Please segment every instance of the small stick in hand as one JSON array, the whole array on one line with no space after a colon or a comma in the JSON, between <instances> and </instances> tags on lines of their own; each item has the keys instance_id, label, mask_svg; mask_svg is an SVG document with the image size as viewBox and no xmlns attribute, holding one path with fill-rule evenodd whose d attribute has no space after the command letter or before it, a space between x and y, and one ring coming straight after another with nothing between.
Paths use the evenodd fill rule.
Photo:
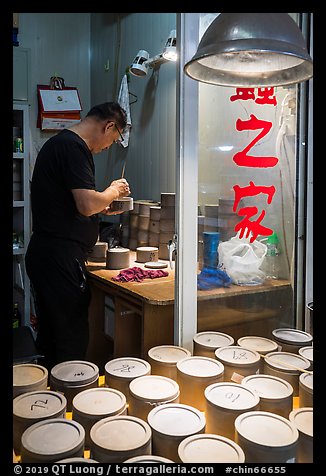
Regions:
<instances>
[{"instance_id":1,"label":"small stick in hand","mask_svg":"<svg viewBox=\"0 0 326 476\"><path fill-rule=\"evenodd\" d=\"M125 167L126 165L126 161L124 161L123 167L122 171L121 178L124 178Z\"/></svg>"}]
</instances>

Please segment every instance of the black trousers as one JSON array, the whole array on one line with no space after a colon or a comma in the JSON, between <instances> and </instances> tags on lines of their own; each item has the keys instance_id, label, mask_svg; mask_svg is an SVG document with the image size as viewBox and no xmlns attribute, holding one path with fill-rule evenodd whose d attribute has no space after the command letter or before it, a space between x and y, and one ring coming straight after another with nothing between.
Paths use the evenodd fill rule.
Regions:
<instances>
[{"instance_id":1,"label":"black trousers","mask_svg":"<svg viewBox=\"0 0 326 476\"><path fill-rule=\"evenodd\" d=\"M38 362L45 366L49 372L54 365L61 362L71 360L85 360L89 337L88 316L88 308L90 300L90 291L86 276L86 270L85 266L86 254L77 243L59 239L49 239L33 234L25 258L26 270L31 282L34 294L36 312L38 320L38 329L36 343L37 349L45 358Z\"/></svg>"}]
</instances>

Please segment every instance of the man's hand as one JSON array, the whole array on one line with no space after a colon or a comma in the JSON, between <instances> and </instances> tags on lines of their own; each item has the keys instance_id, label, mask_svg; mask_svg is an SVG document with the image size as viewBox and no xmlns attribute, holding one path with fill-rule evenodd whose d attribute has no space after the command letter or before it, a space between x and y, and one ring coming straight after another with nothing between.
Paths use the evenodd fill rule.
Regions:
<instances>
[{"instance_id":1,"label":"man's hand","mask_svg":"<svg viewBox=\"0 0 326 476\"><path fill-rule=\"evenodd\" d=\"M130 190L128 182L127 183L126 179L122 178L123 179L119 179L112 181L111 185L110 183L110 188L112 188L118 192L118 194L117 198L125 197L129 195L130 195Z\"/></svg>"},{"instance_id":2,"label":"man's hand","mask_svg":"<svg viewBox=\"0 0 326 476\"><path fill-rule=\"evenodd\" d=\"M103 210L100 212L99 213L109 216L107 215L117 215L123 213L123 210L119 211L112 211L109 205L108 207L107 207Z\"/></svg>"}]
</instances>

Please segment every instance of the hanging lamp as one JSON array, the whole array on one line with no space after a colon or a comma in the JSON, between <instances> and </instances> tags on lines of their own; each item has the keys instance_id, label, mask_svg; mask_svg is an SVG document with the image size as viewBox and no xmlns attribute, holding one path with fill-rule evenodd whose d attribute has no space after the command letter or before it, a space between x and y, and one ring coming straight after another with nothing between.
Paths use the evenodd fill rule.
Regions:
<instances>
[{"instance_id":1,"label":"hanging lamp","mask_svg":"<svg viewBox=\"0 0 326 476\"><path fill-rule=\"evenodd\" d=\"M193 79L203 82L222 86L243 87L283 86L308 80L313 74L313 68L312 59L308 53L305 41L299 27L289 14L285 13L221 13L209 26L202 37L196 53L184 67L184 72Z\"/></svg>"}]
</instances>

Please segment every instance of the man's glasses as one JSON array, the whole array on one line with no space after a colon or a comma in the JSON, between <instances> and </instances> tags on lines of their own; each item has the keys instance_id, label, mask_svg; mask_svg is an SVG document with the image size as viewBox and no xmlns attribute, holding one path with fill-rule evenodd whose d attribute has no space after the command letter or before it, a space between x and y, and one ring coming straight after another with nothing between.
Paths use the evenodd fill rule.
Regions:
<instances>
[{"instance_id":1,"label":"man's glasses","mask_svg":"<svg viewBox=\"0 0 326 476\"><path fill-rule=\"evenodd\" d=\"M118 132L120 136L120 139L118 139L114 142L118 143L122 143L124 140L124 138L121 133L119 129L116 124L117 123L114 123L115 127Z\"/></svg>"}]
</instances>

